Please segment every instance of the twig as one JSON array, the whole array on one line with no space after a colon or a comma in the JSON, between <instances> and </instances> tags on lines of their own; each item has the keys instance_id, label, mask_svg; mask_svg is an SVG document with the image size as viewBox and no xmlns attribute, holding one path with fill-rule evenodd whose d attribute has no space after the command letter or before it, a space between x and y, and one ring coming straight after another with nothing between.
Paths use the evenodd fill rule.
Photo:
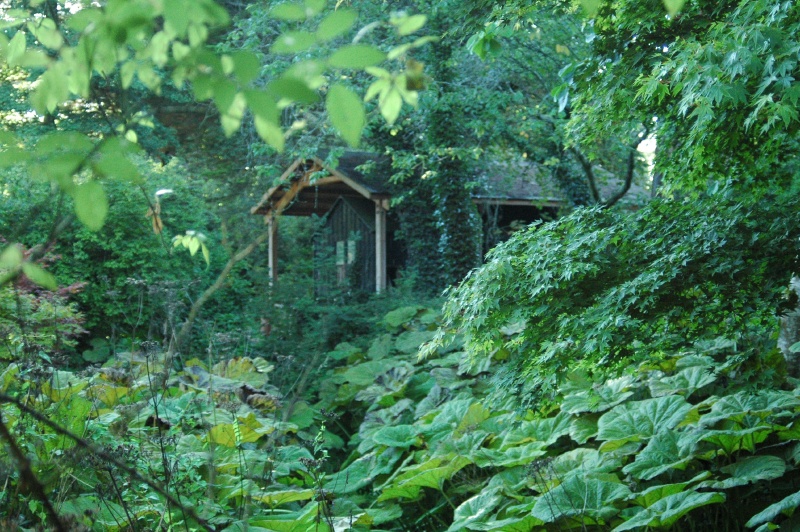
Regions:
<instances>
[{"instance_id":1,"label":"twig","mask_svg":"<svg viewBox=\"0 0 800 532\"><path fill-rule=\"evenodd\" d=\"M141 474L135 469L120 461L96 446L92 443L49 419L45 415L14 398L4 393L0 393L0 403L10 403L49 427L54 431L72 440L79 446L94 454L100 458L113 464L118 468L124 471L133 478L146 484L155 491L166 498L169 502L177 507L181 508L205 530L211 532L217 532L216 528L204 519L198 516L194 509L183 505L162 486L158 483ZM7 430L4 424L0 421L0 437L3 429ZM62 527L56 530L67 532Z\"/></svg>"},{"instance_id":2,"label":"twig","mask_svg":"<svg viewBox=\"0 0 800 532\"><path fill-rule=\"evenodd\" d=\"M57 513L44 491L44 487L38 480L31 467L31 463L19 447L2 418L2 413L0 413L0 437L6 441L11 455L16 463L21 479L27 486L33 496L41 502L47 515L50 525L55 532L67 532L67 529L59 518Z\"/></svg>"}]
</instances>

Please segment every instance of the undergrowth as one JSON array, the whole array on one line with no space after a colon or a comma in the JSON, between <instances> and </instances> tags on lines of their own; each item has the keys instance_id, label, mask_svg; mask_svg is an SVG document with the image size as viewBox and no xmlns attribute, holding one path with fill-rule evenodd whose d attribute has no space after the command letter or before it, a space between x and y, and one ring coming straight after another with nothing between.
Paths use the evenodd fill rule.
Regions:
<instances>
[{"instance_id":1,"label":"undergrowth","mask_svg":"<svg viewBox=\"0 0 800 532\"><path fill-rule=\"evenodd\" d=\"M458 339L422 360L418 348L434 337L440 314L423 306L405 306L384 316L379 334L341 344L317 359L317 395L298 398L283 394L271 381L276 368L262 357L239 357L215 363L192 359L179 372L155 344L140 345L138 351L119 353L101 367L78 373L12 362L0 374L0 413L8 431L0 475L3 485L0 520L24 530L48 527L64 530L223 530L230 531L381 530L478 530L482 531L671 529L676 530L761 530L797 526L794 509L800 502L800 388L737 354L743 347L721 340L700 344L609 380L575 372L560 387L557 400L534 410L521 408L519 397L498 390L500 361L474 362L462 352ZM24 455L21 463L9 441Z\"/></svg>"}]
</instances>

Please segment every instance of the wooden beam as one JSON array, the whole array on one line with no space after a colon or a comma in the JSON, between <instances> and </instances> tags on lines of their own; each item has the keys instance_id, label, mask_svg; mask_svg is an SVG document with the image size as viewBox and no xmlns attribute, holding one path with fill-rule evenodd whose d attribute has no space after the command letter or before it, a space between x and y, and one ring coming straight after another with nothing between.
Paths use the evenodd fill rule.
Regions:
<instances>
[{"instance_id":1,"label":"wooden beam","mask_svg":"<svg viewBox=\"0 0 800 532\"><path fill-rule=\"evenodd\" d=\"M381 200L375 201L375 236L376 240L375 255L376 287L376 292L380 293L386 290L387 284L387 256L386 211Z\"/></svg>"},{"instance_id":2,"label":"wooden beam","mask_svg":"<svg viewBox=\"0 0 800 532\"><path fill-rule=\"evenodd\" d=\"M258 204L250 210L252 214L267 214L270 208L269 205L271 197L275 192L281 189L282 185L277 185L270 188L262 197ZM299 158L294 161L294 163L280 176L279 182L283 183L297 168L304 160Z\"/></svg>"},{"instance_id":3,"label":"wooden beam","mask_svg":"<svg viewBox=\"0 0 800 532\"><path fill-rule=\"evenodd\" d=\"M275 216L268 216L267 219L269 235L268 242L268 262L270 286L274 286L277 282L278 274L277 266L278 258L277 220Z\"/></svg>"}]
</instances>

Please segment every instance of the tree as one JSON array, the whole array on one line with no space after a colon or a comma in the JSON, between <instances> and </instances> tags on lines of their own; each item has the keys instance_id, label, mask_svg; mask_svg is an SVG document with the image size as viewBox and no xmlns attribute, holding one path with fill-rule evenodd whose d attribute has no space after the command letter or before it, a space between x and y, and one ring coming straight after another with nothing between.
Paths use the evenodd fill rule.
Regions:
<instances>
[{"instance_id":1,"label":"tree","mask_svg":"<svg viewBox=\"0 0 800 532\"><path fill-rule=\"evenodd\" d=\"M712 6L687 4L685 10L666 15L660 2L602 2L585 24L593 28L590 55L571 66L573 84L569 130L574 145L593 146L625 129L632 119L645 124L652 120L659 146L656 162L667 190L676 194L629 214L588 210L519 235L493 253L488 263L451 294L447 320L467 330L471 351L479 358L511 359L516 379L539 397L549 397L568 370L581 366L596 371L622 371L630 361L652 359L718 338L736 342L740 353L757 367L775 367L777 314L786 310L788 280L798 270L796 164L788 156L797 144L797 63L789 51L796 48L798 9L790 3L768 2L716 3ZM533 13L529 7L511 4L498 8L505 14Z\"/></svg>"},{"instance_id":2,"label":"tree","mask_svg":"<svg viewBox=\"0 0 800 532\"><path fill-rule=\"evenodd\" d=\"M194 100L212 102L203 112L218 118L223 133L230 137L247 117L257 135L277 151L285 148L285 135L297 126L282 122L295 104L311 108L325 93L324 108L333 127L351 146L359 143L364 123L363 102L352 89L329 80L348 70L357 70L384 62L389 54L365 43L335 46L333 53L322 51L322 46L352 31L357 15L348 9L325 12L325 2L315 0L277 6L268 13L281 21L281 32L275 33L267 54L228 49L218 53L207 44L230 19L223 9L210 0L191 6L180 0L163 2L111 0L107 3L67 7L54 2L28 4L11 2L5 23L9 35L0 34L0 52L6 81L31 77L31 91L18 81L14 87L15 102L24 114L42 117L45 134L34 134L32 143L25 140L30 128L7 127L2 133L0 165L52 184L61 202L73 205L76 218L90 231L102 231L113 200L108 193L115 180L139 187L145 182L137 162L143 146L149 155L164 162L175 150L177 140L163 123L165 102L196 112L187 102L184 86L189 83ZM205 198L230 208L220 222L230 230L222 240L230 259L214 282L196 300L176 337L178 350L188 337L200 308L223 285L236 264L253 251L266 237L263 229L253 234L254 219L240 223L247 210L229 199L252 199L252 188L241 186L242 180L223 179L207 189ZM56 235L69 226L71 216L66 208L52 224L60 229L38 243L25 238L34 251L24 259L13 243L2 257L8 280L23 272L52 287L56 281L34 264ZM386 26L403 37L418 31L426 19L398 15ZM266 56L296 56L308 53L314 56L293 65L287 62L260 74ZM155 223L159 221L150 191L145 191ZM403 46L410 50L428 41L414 38ZM254 175L240 166L222 174ZM236 243L230 233L250 234ZM290 30L289 25L303 23L302 30Z\"/></svg>"}]
</instances>

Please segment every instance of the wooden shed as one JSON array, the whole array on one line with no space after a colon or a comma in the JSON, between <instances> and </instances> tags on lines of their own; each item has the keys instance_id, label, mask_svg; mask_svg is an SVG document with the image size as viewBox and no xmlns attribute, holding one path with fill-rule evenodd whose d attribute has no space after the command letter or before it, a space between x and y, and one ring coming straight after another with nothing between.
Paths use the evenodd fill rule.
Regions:
<instances>
[{"instance_id":1,"label":"wooden shed","mask_svg":"<svg viewBox=\"0 0 800 532\"><path fill-rule=\"evenodd\" d=\"M269 270L272 281L277 281L277 223L280 216L324 216L324 223L319 252L326 252L334 263L333 273L316 272L323 285L331 283L346 284L367 291L382 292L404 264L404 253L397 236L399 225L397 213L390 211L391 192L388 184L391 168L388 158L367 152L346 151L341 155L335 168L325 164L323 157L300 158L294 161L278 180L279 184L270 188L250 212L263 215L270 228L269 251ZM472 198L483 220L484 252L509 236L513 230L540 219L553 219L560 207L569 201L553 182L548 170L526 160L490 162L476 175ZM630 197L638 202L647 193L639 187L634 187ZM603 186L612 189L619 184L611 180Z\"/></svg>"},{"instance_id":2,"label":"wooden shed","mask_svg":"<svg viewBox=\"0 0 800 532\"><path fill-rule=\"evenodd\" d=\"M388 214L391 195L386 188L386 173L376 169L387 163L382 157L370 153L350 151L340 155L336 168L327 167L321 157L298 159L282 174L279 185L270 188L251 212L263 215L270 228L269 251L269 270L272 281L277 281L277 221L280 216L309 216L313 214L324 217L326 234L322 236L336 260L337 281L341 283L348 280L362 290L382 292L387 286L389 275L397 269L402 261L400 250L394 235L396 224ZM367 174L362 171L365 165L372 165L376 170Z\"/></svg>"}]
</instances>

